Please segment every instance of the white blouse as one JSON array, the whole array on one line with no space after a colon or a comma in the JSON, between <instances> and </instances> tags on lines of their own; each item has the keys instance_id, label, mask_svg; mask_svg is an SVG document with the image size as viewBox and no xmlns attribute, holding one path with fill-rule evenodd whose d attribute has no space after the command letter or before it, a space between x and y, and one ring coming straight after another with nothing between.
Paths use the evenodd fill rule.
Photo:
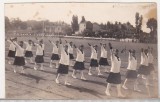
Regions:
<instances>
[{"instance_id":1,"label":"white blouse","mask_svg":"<svg viewBox=\"0 0 160 102\"><path fill-rule=\"evenodd\" d=\"M107 58L107 51L102 45L101 47L101 57L103 58Z\"/></svg>"},{"instance_id":2,"label":"white blouse","mask_svg":"<svg viewBox=\"0 0 160 102\"><path fill-rule=\"evenodd\" d=\"M153 63L154 58L152 54L153 53L148 53L148 63Z\"/></svg>"},{"instance_id":3,"label":"white blouse","mask_svg":"<svg viewBox=\"0 0 160 102\"><path fill-rule=\"evenodd\" d=\"M111 55L111 68L110 72L117 73L121 72L120 71L121 64L121 60L120 57L118 61L118 59L115 55ZM112 53L112 52L111 51L111 53Z\"/></svg>"},{"instance_id":4,"label":"white blouse","mask_svg":"<svg viewBox=\"0 0 160 102\"><path fill-rule=\"evenodd\" d=\"M26 45L26 51L32 51L32 46L34 45L27 43L29 42L24 42Z\"/></svg>"},{"instance_id":5,"label":"white blouse","mask_svg":"<svg viewBox=\"0 0 160 102\"><path fill-rule=\"evenodd\" d=\"M80 62L84 62L84 50L83 52L78 49L80 48L76 48L77 50L77 56L76 61Z\"/></svg>"},{"instance_id":6,"label":"white blouse","mask_svg":"<svg viewBox=\"0 0 160 102\"><path fill-rule=\"evenodd\" d=\"M68 42L67 46L68 44L68 52L71 54L73 54L73 48Z\"/></svg>"},{"instance_id":7,"label":"white blouse","mask_svg":"<svg viewBox=\"0 0 160 102\"><path fill-rule=\"evenodd\" d=\"M141 63L139 64L143 65L148 66L148 56L143 52L141 52Z\"/></svg>"},{"instance_id":8,"label":"white blouse","mask_svg":"<svg viewBox=\"0 0 160 102\"><path fill-rule=\"evenodd\" d=\"M91 59L96 59L97 61L97 52L93 47L92 45L91 48Z\"/></svg>"},{"instance_id":9,"label":"white blouse","mask_svg":"<svg viewBox=\"0 0 160 102\"><path fill-rule=\"evenodd\" d=\"M53 46L53 48L52 53L55 54L59 54L59 49L54 42L51 42Z\"/></svg>"},{"instance_id":10,"label":"white blouse","mask_svg":"<svg viewBox=\"0 0 160 102\"><path fill-rule=\"evenodd\" d=\"M60 60L59 63L65 65L69 65L69 53L67 54L62 44L60 44L61 54Z\"/></svg>"},{"instance_id":11,"label":"white blouse","mask_svg":"<svg viewBox=\"0 0 160 102\"><path fill-rule=\"evenodd\" d=\"M6 40L10 43L9 50L14 51L16 51L16 46L13 44L14 43L9 40Z\"/></svg>"},{"instance_id":12,"label":"white blouse","mask_svg":"<svg viewBox=\"0 0 160 102\"><path fill-rule=\"evenodd\" d=\"M16 52L15 56L20 57L24 57L24 48L23 48L16 43L18 42L12 42L15 44L16 48Z\"/></svg>"},{"instance_id":13,"label":"white blouse","mask_svg":"<svg viewBox=\"0 0 160 102\"><path fill-rule=\"evenodd\" d=\"M131 54L132 53L129 53L128 64L129 62L127 69L132 70L136 70L137 68L137 59L134 58Z\"/></svg>"},{"instance_id":14,"label":"white blouse","mask_svg":"<svg viewBox=\"0 0 160 102\"><path fill-rule=\"evenodd\" d=\"M43 46L42 44L42 46L39 44L34 44L37 46L36 55L43 55L43 49L44 51Z\"/></svg>"}]
</instances>

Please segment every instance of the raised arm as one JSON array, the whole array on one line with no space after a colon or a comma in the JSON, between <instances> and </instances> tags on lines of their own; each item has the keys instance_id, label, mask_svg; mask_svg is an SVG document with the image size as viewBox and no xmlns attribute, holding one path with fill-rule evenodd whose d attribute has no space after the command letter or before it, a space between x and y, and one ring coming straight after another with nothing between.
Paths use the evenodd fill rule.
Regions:
<instances>
[{"instance_id":1,"label":"raised arm","mask_svg":"<svg viewBox=\"0 0 160 102\"><path fill-rule=\"evenodd\" d=\"M92 44L88 43L89 46L92 46L90 45Z\"/></svg>"}]
</instances>

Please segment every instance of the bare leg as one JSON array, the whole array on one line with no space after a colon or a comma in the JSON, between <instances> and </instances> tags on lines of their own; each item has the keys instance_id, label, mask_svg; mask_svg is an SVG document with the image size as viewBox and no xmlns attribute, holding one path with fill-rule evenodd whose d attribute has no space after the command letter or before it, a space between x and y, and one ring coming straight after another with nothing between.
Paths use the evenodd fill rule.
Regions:
<instances>
[{"instance_id":1,"label":"bare leg","mask_svg":"<svg viewBox=\"0 0 160 102\"><path fill-rule=\"evenodd\" d=\"M58 73L56 77L56 80L55 80L58 85L59 83L59 78L60 74Z\"/></svg>"},{"instance_id":2,"label":"bare leg","mask_svg":"<svg viewBox=\"0 0 160 102\"><path fill-rule=\"evenodd\" d=\"M138 78L137 78L134 83L134 91L136 91L141 92L141 91L138 87Z\"/></svg>"},{"instance_id":3,"label":"bare leg","mask_svg":"<svg viewBox=\"0 0 160 102\"><path fill-rule=\"evenodd\" d=\"M27 58L25 56L25 63L27 63Z\"/></svg>"},{"instance_id":4,"label":"bare leg","mask_svg":"<svg viewBox=\"0 0 160 102\"><path fill-rule=\"evenodd\" d=\"M71 85L68 81L68 74L66 74L65 77L65 85Z\"/></svg>"},{"instance_id":5,"label":"bare leg","mask_svg":"<svg viewBox=\"0 0 160 102\"><path fill-rule=\"evenodd\" d=\"M9 64L13 64L11 62L11 58L9 56L8 63Z\"/></svg>"},{"instance_id":6,"label":"bare leg","mask_svg":"<svg viewBox=\"0 0 160 102\"><path fill-rule=\"evenodd\" d=\"M58 61L54 62L56 63L56 69L58 69L59 63Z\"/></svg>"},{"instance_id":7,"label":"bare leg","mask_svg":"<svg viewBox=\"0 0 160 102\"><path fill-rule=\"evenodd\" d=\"M21 66L21 73L25 73L24 68L25 67Z\"/></svg>"},{"instance_id":8,"label":"bare leg","mask_svg":"<svg viewBox=\"0 0 160 102\"><path fill-rule=\"evenodd\" d=\"M30 63L33 63L32 57L30 57Z\"/></svg>"},{"instance_id":9,"label":"bare leg","mask_svg":"<svg viewBox=\"0 0 160 102\"><path fill-rule=\"evenodd\" d=\"M101 74L100 68L98 67L97 67L98 75L102 75L104 74Z\"/></svg>"},{"instance_id":10,"label":"bare leg","mask_svg":"<svg viewBox=\"0 0 160 102\"><path fill-rule=\"evenodd\" d=\"M75 73L75 71L77 70L73 69L72 77L75 78L76 78Z\"/></svg>"},{"instance_id":11,"label":"bare leg","mask_svg":"<svg viewBox=\"0 0 160 102\"><path fill-rule=\"evenodd\" d=\"M117 85L118 97L126 97L122 94L121 89L121 84L119 84Z\"/></svg>"},{"instance_id":12,"label":"bare leg","mask_svg":"<svg viewBox=\"0 0 160 102\"><path fill-rule=\"evenodd\" d=\"M121 86L125 89L129 89L126 87L127 80L129 79L125 79L123 86Z\"/></svg>"},{"instance_id":13,"label":"bare leg","mask_svg":"<svg viewBox=\"0 0 160 102\"><path fill-rule=\"evenodd\" d=\"M44 70L43 65L43 63L41 63L41 65L40 70Z\"/></svg>"},{"instance_id":14,"label":"bare leg","mask_svg":"<svg viewBox=\"0 0 160 102\"><path fill-rule=\"evenodd\" d=\"M50 62L50 66L52 69L52 64L53 60L51 60Z\"/></svg>"},{"instance_id":15,"label":"bare leg","mask_svg":"<svg viewBox=\"0 0 160 102\"><path fill-rule=\"evenodd\" d=\"M16 73L16 70L17 66L15 66L13 67L14 73Z\"/></svg>"},{"instance_id":16,"label":"bare leg","mask_svg":"<svg viewBox=\"0 0 160 102\"><path fill-rule=\"evenodd\" d=\"M107 96L111 96L110 91L111 84L109 83L108 82L107 87L105 92Z\"/></svg>"},{"instance_id":17,"label":"bare leg","mask_svg":"<svg viewBox=\"0 0 160 102\"><path fill-rule=\"evenodd\" d=\"M84 76L83 69L81 72L81 78L82 80L86 80L86 78Z\"/></svg>"},{"instance_id":18,"label":"bare leg","mask_svg":"<svg viewBox=\"0 0 160 102\"><path fill-rule=\"evenodd\" d=\"M89 67L88 75L92 75L91 71L91 67Z\"/></svg>"},{"instance_id":19,"label":"bare leg","mask_svg":"<svg viewBox=\"0 0 160 102\"><path fill-rule=\"evenodd\" d=\"M35 63L34 70L37 70L37 63Z\"/></svg>"}]
</instances>

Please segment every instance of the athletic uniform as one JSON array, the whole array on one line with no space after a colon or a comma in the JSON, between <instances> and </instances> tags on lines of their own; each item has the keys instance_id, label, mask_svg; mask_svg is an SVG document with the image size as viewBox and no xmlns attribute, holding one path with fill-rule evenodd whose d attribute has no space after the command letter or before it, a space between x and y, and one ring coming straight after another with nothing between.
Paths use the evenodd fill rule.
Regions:
<instances>
[{"instance_id":1,"label":"athletic uniform","mask_svg":"<svg viewBox=\"0 0 160 102\"><path fill-rule=\"evenodd\" d=\"M131 55L130 51L129 54L129 58L128 59L129 63L127 69L126 78L129 79L136 79L137 77L137 69L136 71L137 67L137 59Z\"/></svg>"},{"instance_id":2,"label":"athletic uniform","mask_svg":"<svg viewBox=\"0 0 160 102\"><path fill-rule=\"evenodd\" d=\"M78 70L84 70L85 69L84 62L84 51L82 51L78 48L76 48L77 50L77 56L76 61L73 67L73 69Z\"/></svg>"},{"instance_id":3,"label":"athletic uniform","mask_svg":"<svg viewBox=\"0 0 160 102\"><path fill-rule=\"evenodd\" d=\"M18 42L14 42L14 43L16 46L16 50L15 59L13 64L17 66L24 66L25 65L24 52L24 48L23 48L16 43Z\"/></svg>"},{"instance_id":4,"label":"athletic uniform","mask_svg":"<svg viewBox=\"0 0 160 102\"><path fill-rule=\"evenodd\" d=\"M44 63L44 57L43 59L44 54L43 45L37 44L35 44L37 47L35 61L37 63Z\"/></svg>"},{"instance_id":5,"label":"athletic uniform","mask_svg":"<svg viewBox=\"0 0 160 102\"><path fill-rule=\"evenodd\" d=\"M102 45L101 48L101 56L99 61L99 65L105 66L109 65L107 58L107 51Z\"/></svg>"},{"instance_id":6,"label":"athletic uniform","mask_svg":"<svg viewBox=\"0 0 160 102\"><path fill-rule=\"evenodd\" d=\"M26 48L25 57L33 57L32 48L33 45L28 43L29 42L23 42L26 44Z\"/></svg>"},{"instance_id":7,"label":"athletic uniform","mask_svg":"<svg viewBox=\"0 0 160 102\"><path fill-rule=\"evenodd\" d=\"M51 60L60 60L59 55L59 49L57 45L53 42L51 42L53 46L52 57L51 55Z\"/></svg>"},{"instance_id":8,"label":"athletic uniform","mask_svg":"<svg viewBox=\"0 0 160 102\"><path fill-rule=\"evenodd\" d=\"M106 81L109 83L114 84L121 84L121 78L120 69L121 63L121 59L117 57L116 57L117 56L113 55L113 59L111 55L111 69L108 77Z\"/></svg>"},{"instance_id":9,"label":"athletic uniform","mask_svg":"<svg viewBox=\"0 0 160 102\"><path fill-rule=\"evenodd\" d=\"M150 73L148 65L148 56L143 52L141 52L141 61L140 66L138 70L138 74L147 75L151 74Z\"/></svg>"},{"instance_id":10,"label":"athletic uniform","mask_svg":"<svg viewBox=\"0 0 160 102\"><path fill-rule=\"evenodd\" d=\"M90 46L91 48L91 59L90 66L93 67L98 67L97 55L97 51L92 47L94 46Z\"/></svg>"},{"instance_id":11,"label":"athletic uniform","mask_svg":"<svg viewBox=\"0 0 160 102\"><path fill-rule=\"evenodd\" d=\"M64 50L66 49L64 49L62 44L60 44L61 54L60 60L59 63L60 64L57 71L58 74L68 74L69 66L69 53Z\"/></svg>"},{"instance_id":12,"label":"athletic uniform","mask_svg":"<svg viewBox=\"0 0 160 102\"><path fill-rule=\"evenodd\" d=\"M13 57L14 59L15 56L16 48L17 47L13 44L14 43L9 40L7 40L10 44L9 48L8 57Z\"/></svg>"},{"instance_id":13,"label":"athletic uniform","mask_svg":"<svg viewBox=\"0 0 160 102\"><path fill-rule=\"evenodd\" d=\"M68 42L68 47L69 57L70 59L74 59L73 52L73 48Z\"/></svg>"}]
</instances>

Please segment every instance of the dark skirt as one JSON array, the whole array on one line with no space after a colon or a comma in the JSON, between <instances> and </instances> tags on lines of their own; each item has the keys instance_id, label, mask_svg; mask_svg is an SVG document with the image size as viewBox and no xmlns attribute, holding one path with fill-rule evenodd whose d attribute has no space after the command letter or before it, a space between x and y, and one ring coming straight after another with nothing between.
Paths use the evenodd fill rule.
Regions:
<instances>
[{"instance_id":1,"label":"dark skirt","mask_svg":"<svg viewBox=\"0 0 160 102\"><path fill-rule=\"evenodd\" d=\"M43 55L36 55L35 60L36 63L44 63L44 60Z\"/></svg>"},{"instance_id":2,"label":"dark skirt","mask_svg":"<svg viewBox=\"0 0 160 102\"><path fill-rule=\"evenodd\" d=\"M138 70L138 74L147 75L151 74L150 73L149 67L144 65L140 65L139 69Z\"/></svg>"},{"instance_id":3,"label":"dark skirt","mask_svg":"<svg viewBox=\"0 0 160 102\"><path fill-rule=\"evenodd\" d=\"M90 66L93 67L98 67L98 61L95 59L91 59Z\"/></svg>"},{"instance_id":4,"label":"dark skirt","mask_svg":"<svg viewBox=\"0 0 160 102\"><path fill-rule=\"evenodd\" d=\"M52 60L60 60L59 55L57 54L52 54L51 59Z\"/></svg>"},{"instance_id":5,"label":"dark skirt","mask_svg":"<svg viewBox=\"0 0 160 102\"><path fill-rule=\"evenodd\" d=\"M69 57L70 59L74 59L74 58L73 54L69 53Z\"/></svg>"},{"instance_id":6,"label":"dark skirt","mask_svg":"<svg viewBox=\"0 0 160 102\"><path fill-rule=\"evenodd\" d=\"M73 67L73 69L78 70L84 70L85 69L84 62L80 62L76 61Z\"/></svg>"},{"instance_id":7,"label":"dark skirt","mask_svg":"<svg viewBox=\"0 0 160 102\"><path fill-rule=\"evenodd\" d=\"M24 57L20 57L16 56L14 61L13 65L22 66L26 65L25 64L25 60Z\"/></svg>"},{"instance_id":8,"label":"dark skirt","mask_svg":"<svg viewBox=\"0 0 160 102\"><path fill-rule=\"evenodd\" d=\"M154 67L155 66L151 63L150 62L148 68L149 66L149 70L150 72L155 70Z\"/></svg>"},{"instance_id":9,"label":"dark skirt","mask_svg":"<svg viewBox=\"0 0 160 102\"><path fill-rule=\"evenodd\" d=\"M108 77L106 81L109 83L114 84L121 84L121 74L120 73L116 73L110 72Z\"/></svg>"},{"instance_id":10,"label":"dark skirt","mask_svg":"<svg viewBox=\"0 0 160 102\"><path fill-rule=\"evenodd\" d=\"M13 51L9 50L8 55L8 57L13 57L14 59L15 55L15 51Z\"/></svg>"},{"instance_id":11,"label":"dark skirt","mask_svg":"<svg viewBox=\"0 0 160 102\"><path fill-rule=\"evenodd\" d=\"M101 57L99 61L99 65L108 66L109 64L107 58L103 58Z\"/></svg>"},{"instance_id":12,"label":"dark skirt","mask_svg":"<svg viewBox=\"0 0 160 102\"><path fill-rule=\"evenodd\" d=\"M64 74L68 74L69 67L68 69L69 66L67 65L60 64L58 68L57 73Z\"/></svg>"},{"instance_id":13,"label":"dark skirt","mask_svg":"<svg viewBox=\"0 0 160 102\"><path fill-rule=\"evenodd\" d=\"M136 79L137 77L137 71L135 70L127 70L126 74L126 78L129 79Z\"/></svg>"},{"instance_id":14,"label":"dark skirt","mask_svg":"<svg viewBox=\"0 0 160 102\"><path fill-rule=\"evenodd\" d=\"M25 53L25 57L33 57L33 55L32 51L26 51Z\"/></svg>"}]
</instances>

